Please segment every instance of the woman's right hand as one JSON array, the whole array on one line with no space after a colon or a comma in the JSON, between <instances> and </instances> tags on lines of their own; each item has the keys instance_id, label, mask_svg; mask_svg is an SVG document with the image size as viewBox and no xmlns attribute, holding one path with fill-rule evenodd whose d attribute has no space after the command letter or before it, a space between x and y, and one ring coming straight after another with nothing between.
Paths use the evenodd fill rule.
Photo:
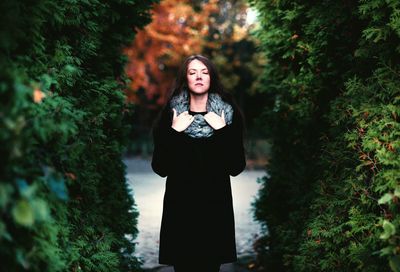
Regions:
<instances>
[{"instance_id":1,"label":"woman's right hand","mask_svg":"<svg viewBox=\"0 0 400 272\"><path fill-rule=\"evenodd\" d=\"M193 122L194 118L194 116L190 115L187 110L183 112L177 116L177 113L175 109L176 108L172 108L173 112L172 128L179 132L183 131Z\"/></svg>"}]
</instances>

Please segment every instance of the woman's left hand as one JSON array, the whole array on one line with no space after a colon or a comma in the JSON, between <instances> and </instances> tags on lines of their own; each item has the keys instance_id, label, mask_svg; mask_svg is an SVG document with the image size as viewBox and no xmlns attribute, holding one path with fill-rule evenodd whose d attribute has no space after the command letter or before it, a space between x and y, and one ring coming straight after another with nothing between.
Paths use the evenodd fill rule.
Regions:
<instances>
[{"instance_id":1,"label":"woman's left hand","mask_svg":"<svg viewBox=\"0 0 400 272\"><path fill-rule=\"evenodd\" d=\"M209 125L214 129L216 130L221 128L225 126L226 125L224 113L224 110L222 110L221 115L222 116L220 116L213 112L208 112L208 113L204 115L204 118Z\"/></svg>"}]
</instances>

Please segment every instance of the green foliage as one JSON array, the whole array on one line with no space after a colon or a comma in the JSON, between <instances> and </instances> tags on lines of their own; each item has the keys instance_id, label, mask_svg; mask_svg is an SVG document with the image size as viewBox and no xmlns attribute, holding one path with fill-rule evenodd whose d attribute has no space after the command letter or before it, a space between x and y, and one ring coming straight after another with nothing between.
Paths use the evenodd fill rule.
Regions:
<instances>
[{"instance_id":1,"label":"green foliage","mask_svg":"<svg viewBox=\"0 0 400 272\"><path fill-rule=\"evenodd\" d=\"M126 59L122 54L122 47L130 43L134 37L134 27L141 27L150 21L148 12L153 1L141 2L133 1L75 1L57 2L44 0L31 2L6 0L1 2L0 7L2 11L0 37L0 228L0 256L2 270L17 271L138 271L140 263L132 254L135 249L133 241L137 233L137 213L132 196L128 191L125 181L125 166L122 160L122 155L127 142L130 126L125 120L124 112L126 108L124 91L126 78L123 72Z\"/></svg>"},{"instance_id":2,"label":"green foliage","mask_svg":"<svg viewBox=\"0 0 400 272\"><path fill-rule=\"evenodd\" d=\"M260 264L271 271L400 271L399 236L399 191L400 155L399 99L400 91L400 31L400 4L396 1L323 1L317 4L312 4L306 1L261 1L255 0L250 3L258 9L261 28L257 34L261 42L260 49L268 59L262 79L265 83L263 89L270 101L259 120L273 144L271 162L267 167L268 176L263 178L262 187L254 204L256 218L266 226L266 236L262 238L257 246Z\"/></svg>"}]
</instances>

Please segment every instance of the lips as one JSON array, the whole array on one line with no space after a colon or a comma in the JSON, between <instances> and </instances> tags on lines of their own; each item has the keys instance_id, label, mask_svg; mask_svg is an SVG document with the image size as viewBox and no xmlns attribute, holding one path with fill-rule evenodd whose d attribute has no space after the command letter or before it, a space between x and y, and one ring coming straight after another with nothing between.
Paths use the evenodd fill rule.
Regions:
<instances>
[{"instance_id":1,"label":"lips","mask_svg":"<svg viewBox=\"0 0 400 272\"><path fill-rule=\"evenodd\" d=\"M196 83L195 86L203 86L203 84L201 83Z\"/></svg>"}]
</instances>

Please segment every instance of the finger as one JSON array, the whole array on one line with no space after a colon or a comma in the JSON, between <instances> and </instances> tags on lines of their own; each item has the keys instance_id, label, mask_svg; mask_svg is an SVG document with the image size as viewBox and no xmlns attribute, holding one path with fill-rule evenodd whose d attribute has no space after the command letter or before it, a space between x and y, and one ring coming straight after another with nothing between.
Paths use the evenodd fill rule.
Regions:
<instances>
[{"instance_id":1,"label":"finger","mask_svg":"<svg viewBox=\"0 0 400 272\"><path fill-rule=\"evenodd\" d=\"M221 117L224 122L225 122L225 117L224 110L222 110Z\"/></svg>"},{"instance_id":2,"label":"finger","mask_svg":"<svg viewBox=\"0 0 400 272\"><path fill-rule=\"evenodd\" d=\"M194 117L190 117L186 120L185 121L187 126L191 126L189 125L194 121Z\"/></svg>"},{"instance_id":3,"label":"finger","mask_svg":"<svg viewBox=\"0 0 400 272\"><path fill-rule=\"evenodd\" d=\"M173 117L174 119L178 116L177 115L175 108L171 109L173 110Z\"/></svg>"},{"instance_id":4,"label":"finger","mask_svg":"<svg viewBox=\"0 0 400 272\"><path fill-rule=\"evenodd\" d=\"M209 119L214 117L211 116L215 113L211 112L206 113L204 116L203 114L204 119Z\"/></svg>"}]
</instances>

